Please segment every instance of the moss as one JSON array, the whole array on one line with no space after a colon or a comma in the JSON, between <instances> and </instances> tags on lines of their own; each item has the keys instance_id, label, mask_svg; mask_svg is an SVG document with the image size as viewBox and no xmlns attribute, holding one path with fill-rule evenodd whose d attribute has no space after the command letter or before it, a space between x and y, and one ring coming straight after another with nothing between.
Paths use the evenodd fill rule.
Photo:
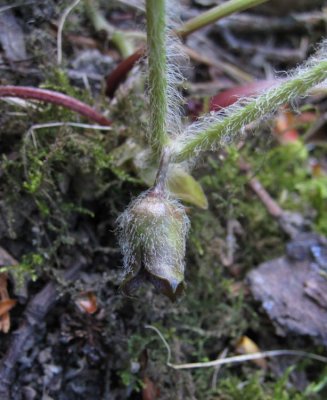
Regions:
<instances>
[{"instance_id":1,"label":"moss","mask_svg":"<svg viewBox=\"0 0 327 400\"><path fill-rule=\"evenodd\" d=\"M42 258L46 254L48 273L58 265L57 261L64 250L68 251L78 244L76 237L76 222L79 218L93 220L97 211L95 200L102 198L104 193L114 192L109 198L112 203L122 199L124 191L121 187L122 183L129 180L129 175L114 164L108 152L117 145L119 139L115 130L106 132L60 126L62 127L29 130L22 133L22 139L18 138L11 144L10 153L2 155L0 168L2 173L0 179L3 201L1 205L1 217L7 221L5 229L0 229L0 233L11 239L25 240L32 254L38 254ZM76 116L69 111L50 106L43 109L41 120L39 111L31 112L31 123L36 122L63 121L73 121ZM58 72L55 79L59 85L63 84L66 92L75 96L76 90L70 88L66 76ZM23 262L16 267L24 276L30 272L30 277L35 278L35 270L29 262ZM6 135L0 139L6 152ZM81 92L79 98L85 100L86 95ZM21 253L20 258L25 256ZM114 189L119 187L120 191Z\"/></svg>"},{"instance_id":2,"label":"moss","mask_svg":"<svg viewBox=\"0 0 327 400\"><path fill-rule=\"evenodd\" d=\"M323 172L315 174L314 169L310 169L310 159L314 159L314 154L309 153L306 145L299 141L285 145L274 147L267 152L264 163L258 168L258 177L262 183L283 208L300 212L306 214L312 215L311 209L314 211L314 228L323 234L327 234L327 210L325 206L327 197L327 178ZM254 159L255 164L259 167L258 159Z\"/></svg>"},{"instance_id":3,"label":"moss","mask_svg":"<svg viewBox=\"0 0 327 400\"><path fill-rule=\"evenodd\" d=\"M220 398L224 400L292 400L300 400L305 398L300 393L295 390L286 390L286 380L287 374L275 383L274 384L265 382L261 373L254 373L249 379L243 380L235 376L236 375L226 378L220 380L215 394L221 396Z\"/></svg>"},{"instance_id":4,"label":"moss","mask_svg":"<svg viewBox=\"0 0 327 400\"><path fill-rule=\"evenodd\" d=\"M204 170L201 181L209 201L209 210L205 211L192 210L190 216L192 225L188 248L187 271L187 291L182 303L175 306L162 324L156 325L172 346L173 362L204 361L215 359L224 347L233 348L237 339L249 331L256 335L264 328L267 336L273 335L273 329L257 311L257 305L241 290L235 292L235 282L241 283L247 271L264 261L283 254L285 238L278 225L267 212L261 203L246 185L247 178L241 174L237 164L240 154L233 148L224 153L222 157L208 156L209 167ZM187 386L187 374L191 373L197 399L219 398L229 400L272 400L304 399L309 397L291 386L288 372L281 378L265 372L250 364L223 369L219 376L217 388L211 389L213 369L201 369L188 372L184 371L176 372L165 366L166 354L163 344L158 347L157 339L150 341L151 334L145 335L143 331L134 334L132 340L133 346L129 348L132 359L136 360L145 349L149 352L153 365L149 373L156 377L156 371L160 371L160 379L164 393L170 393L174 381L178 380ZM245 234L236 235L236 246L233 265L238 265L238 275L234 276L233 269L223 267L218 244L226 241L228 221L233 219L239 221ZM257 155L246 149L246 156L254 166L254 172L262 163L262 154L257 160ZM275 177L275 170L266 168L260 174L259 179L265 179L267 186ZM182 350L183 360L178 359L174 343L179 343ZM303 169L303 159L298 165L299 170L298 177L307 175ZM265 158L278 150L265 149ZM288 168L286 161L284 166L279 162L280 167Z\"/></svg>"},{"instance_id":5,"label":"moss","mask_svg":"<svg viewBox=\"0 0 327 400\"><path fill-rule=\"evenodd\" d=\"M186 387L190 374L198 399L253 400L281 400L309 398L293 389L286 374L281 380L248 364L223 370L216 389L211 389L212 369L176 372L166 367L166 353L156 336L143 329L143 322L155 323L172 346L174 362L213 360L225 347L233 349L235 340L250 331L258 336L266 321L257 311L257 305L252 302L242 287L245 274L261 262L282 254L286 238L260 202L247 186L247 178L241 174L237 163L242 153L253 166L253 171L283 207L302 211L304 202L317 210L316 225L322 232L326 227L324 178L312 178L307 169L308 155L304 147L274 147L251 140L241 152L232 147L217 155L209 155L204 169L198 172L209 202L209 211L190 210L192 228L187 251L188 255L186 272L188 285L185 297L181 302L173 305L151 297L146 288L138 301L128 303L128 317L124 316L120 300L115 303L115 295L108 303L109 314L113 313L112 331L106 331L108 343L128 343L119 356L116 368L122 385L138 392L142 386L142 374L131 372L130 362L139 362L143 351L149 354L149 371L160 384L163 393L173 393L179 381ZM98 260L95 256L94 244L83 241L84 222L101 245L116 244L113 232L116 217L133 196L143 189L131 171L118 166L111 152L128 137L134 137L141 147L145 141L145 101L136 90L118 98L116 104L111 106L111 115L115 120L112 131L105 132L66 127L48 128L28 132L28 123L77 120L75 113L53 106L42 107L42 111L28 112L28 122L20 124L19 131L24 137L11 141L10 134L0 139L6 154L2 156L0 180L2 195L6 200L1 211L6 221L5 239L25 242L24 251L17 266L18 280L27 275L33 279L45 273L54 276L63 257L81 251L92 254L95 266ZM43 87L59 90L91 104L95 101L85 92L72 87L65 73L53 69ZM221 255L225 251L228 223L233 220L239 221L241 233L235 232L236 245L232 265L224 267ZM322 379L306 393L314 399L321 386ZM112 293L117 294L117 276L106 279L113 286ZM271 325L265 324L265 335L273 334ZM108 268L110 256L101 260L104 269ZM0 128L5 132L17 131L11 126ZM135 313L133 324L131 314Z\"/></svg>"},{"instance_id":6,"label":"moss","mask_svg":"<svg viewBox=\"0 0 327 400\"><path fill-rule=\"evenodd\" d=\"M41 254L34 253L30 253L23 256L21 260L17 265L11 266L7 266L0 268L0 272L10 272L15 281L16 287L20 288L24 286L26 280L36 281L40 273L41 268L45 260Z\"/></svg>"}]
</instances>

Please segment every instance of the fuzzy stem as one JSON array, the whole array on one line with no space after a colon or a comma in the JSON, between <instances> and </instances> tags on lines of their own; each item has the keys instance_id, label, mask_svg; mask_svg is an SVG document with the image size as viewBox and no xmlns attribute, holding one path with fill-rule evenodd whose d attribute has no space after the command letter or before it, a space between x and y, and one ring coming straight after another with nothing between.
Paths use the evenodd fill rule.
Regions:
<instances>
[{"instance_id":1,"label":"fuzzy stem","mask_svg":"<svg viewBox=\"0 0 327 400\"><path fill-rule=\"evenodd\" d=\"M163 147L169 140L166 129L167 109L168 109L167 100L167 66L166 43L166 27L165 4L165 0L146 0L146 7L147 29L148 59L150 94L149 92L150 108L150 129L149 131L150 143L154 151L159 155Z\"/></svg>"},{"instance_id":2,"label":"fuzzy stem","mask_svg":"<svg viewBox=\"0 0 327 400\"><path fill-rule=\"evenodd\" d=\"M180 36L184 37L195 31L200 29L216 21L234 13L242 11L251 7L253 7L265 2L269 0L230 0L215 7L186 22L177 32Z\"/></svg>"},{"instance_id":3,"label":"fuzzy stem","mask_svg":"<svg viewBox=\"0 0 327 400\"><path fill-rule=\"evenodd\" d=\"M178 29L174 31L176 35L184 38L193 32L209 24L217 21L235 12L242 11L267 1L267 0L233 0L211 9L195 18L188 21ZM145 48L142 47L126 59L121 62L106 79L107 83L106 93L109 97L113 97L115 91L119 85L126 77L128 73L139 59L145 54ZM221 60L218 65L217 61L216 64L220 70L226 68ZM235 69L232 74L234 78L241 74ZM230 71L231 67L229 66L228 70ZM246 81L250 79L248 79L242 79Z\"/></svg>"},{"instance_id":4,"label":"fuzzy stem","mask_svg":"<svg viewBox=\"0 0 327 400\"><path fill-rule=\"evenodd\" d=\"M281 84L277 87L271 89L256 98L243 107L237 109L222 120L209 126L206 130L193 137L188 140L184 137L184 143L180 146L173 146L173 152L175 148L174 159L179 162L195 157L199 152L209 150L219 143L222 135L226 133L230 136L234 135L246 125L251 122L275 111L283 104L305 94L314 86L327 79L327 61L323 60L317 64L297 74L287 82Z\"/></svg>"},{"instance_id":5,"label":"fuzzy stem","mask_svg":"<svg viewBox=\"0 0 327 400\"><path fill-rule=\"evenodd\" d=\"M167 177L170 160L171 153L169 148L165 147L162 152L160 161L155 181L153 189L153 193L155 193L161 195L161 196L165 194L166 190L167 182Z\"/></svg>"}]
</instances>

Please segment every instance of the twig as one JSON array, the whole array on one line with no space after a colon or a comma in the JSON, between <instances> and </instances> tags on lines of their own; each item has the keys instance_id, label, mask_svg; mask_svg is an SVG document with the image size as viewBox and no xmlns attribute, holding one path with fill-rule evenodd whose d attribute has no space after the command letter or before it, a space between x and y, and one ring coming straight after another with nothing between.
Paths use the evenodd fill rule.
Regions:
<instances>
[{"instance_id":1,"label":"twig","mask_svg":"<svg viewBox=\"0 0 327 400\"><path fill-rule=\"evenodd\" d=\"M178 31L178 35L184 37L208 25L234 13L239 12L263 3L268 0L229 0L213 8L186 22Z\"/></svg>"},{"instance_id":2,"label":"twig","mask_svg":"<svg viewBox=\"0 0 327 400\"><path fill-rule=\"evenodd\" d=\"M61 66L62 60L62 33L65 22L70 12L77 6L80 1L81 0L75 0L70 6L66 8L59 21L58 27L57 38L57 64Z\"/></svg>"},{"instance_id":3,"label":"twig","mask_svg":"<svg viewBox=\"0 0 327 400\"><path fill-rule=\"evenodd\" d=\"M278 204L270 195L265 189L257 178L254 177L250 169L250 165L243 160L241 160L239 164L240 169L246 173L249 179L247 183L255 193L264 205L271 216L276 218L280 218L284 212L282 208Z\"/></svg>"},{"instance_id":4,"label":"twig","mask_svg":"<svg viewBox=\"0 0 327 400\"><path fill-rule=\"evenodd\" d=\"M85 129L102 130L107 131L112 130L112 128L107 126L78 123L70 122L50 122L48 123L40 124L36 124L30 127L28 131L33 131L39 129L50 128L54 127L67 126L75 127Z\"/></svg>"},{"instance_id":5,"label":"twig","mask_svg":"<svg viewBox=\"0 0 327 400\"><path fill-rule=\"evenodd\" d=\"M106 32L108 36L112 43L116 46L123 58L130 56L133 52L134 48L133 44L131 40L132 37L137 37L145 39L145 35L137 32L133 32L123 31L111 25L101 13L98 8L97 2L93 0L84 0L85 10L94 27L97 32Z\"/></svg>"},{"instance_id":6,"label":"twig","mask_svg":"<svg viewBox=\"0 0 327 400\"><path fill-rule=\"evenodd\" d=\"M274 17L255 14L242 13L237 15L232 15L224 19L224 20L217 24L219 28L223 27L238 32L271 32L275 31L279 32L288 32L296 30L296 29L309 30L314 26L326 21L326 17L322 11L312 11L312 12L288 14L285 16Z\"/></svg>"},{"instance_id":7,"label":"twig","mask_svg":"<svg viewBox=\"0 0 327 400\"><path fill-rule=\"evenodd\" d=\"M166 364L170 366L171 365L173 365L170 363L171 357L171 351L170 347L168 343L162 334L159 329L154 326L150 325L145 325L146 330L147 329L150 329L156 332L158 336L159 336L163 343L166 348L167 352L167 357Z\"/></svg>"},{"instance_id":8,"label":"twig","mask_svg":"<svg viewBox=\"0 0 327 400\"><path fill-rule=\"evenodd\" d=\"M256 353L234 356L215 360L207 362L190 363L182 364L166 364L170 367L176 370L185 369L191 369L202 368L215 367L219 365L223 365L239 363L249 361L256 360L268 357L289 356L294 356L307 358L311 359L327 364L327 357L320 356L316 354L298 350L280 349L282 350L277 350L265 351Z\"/></svg>"},{"instance_id":9,"label":"twig","mask_svg":"<svg viewBox=\"0 0 327 400\"><path fill-rule=\"evenodd\" d=\"M287 356L291 356L304 357L318 361L327 364L327 358L316 354L298 350L290 350L286 349L266 351L249 354L234 356L215 360L206 362L189 363L181 364L174 364L170 362L171 358L171 352L170 347L160 331L155 327L150 325L146 325L145 328L154 330L158 335L162 341L167 350L167 357L166 364L167 366L176 370L215 367L221 365L233 364L238 363L260 359L267 357Z\"/></svg>"},{"instance_id":10,"label":"twig","mask_svg":"<svg viewBox=\"0 0 327 400\"><path fill-rule=\"evenodd\" d=\"M74 98L59 92L43 89L31 87L17 86L11 86L0 86L0 97L16 97L20 98L27 99L37 100L58 105L71 110L78 113L95 122L101 125L109 126L112 122L107 118L98 112L88 105Z\"/></svg>"},{"instance_id":11,"label":"twig","mask_svg":"<svg viewBox=\"0 0 327 400\"><path fill-rule=\"evenodd\" d=\"M279 217L283 214L283 210L282 209L277 203L269 194L262 185L258 179L253 177L248 182L248 183L251 188L257 195L265 206L268 212L274 217Z\"/></svg>"},{"instance_id":12,"label":"twig","mask_svg":"<svg viewBox=\"0 0 327 400\"><path fill-rule=\"evenodd\" d=\"M281 229L288 235L292 238L294 238L301 232L302 232L306 225L306 221L301 214L285 210L279 206L277 202L276 202L262 185L260 181L255 177L251 171L251 167L248 163L241 159L239 163L239 168L247 174L248 179L247 183L254 192L258 197L265 207L268 212L272 217L276 219Z\"/></svg>"},{"instance_id":13,"label":"twig","mask_svg":"<svg viewBox=\"0 0 327 400\"><path fill-rule=\"evenodd\" d=\"M228 62L225 62L218 59L213 59L201 54L187 46L183 45L181 46L183 51L193 60L202 64L217 68L225 73L233 79L241 83L254 81L253 80L252 76L248 74L242 70L238 67Z\"/></svg>"},{"instance_id":14,"label":"twig","mask_svg":"<svg viewBox=\"0 0 327 400\"><path fill-rule=\"evenodd\" d=\"M9 347L0 364L0 396L1 400L10 400L10 388L14 375L14 369L16 364L23 353L26 343L33 335L38 326L45 318L48 313L56 303L57 299L57 287L56 283L52 282L46 285L28 304L24 313L25 317L25 321L20 326L13 334L13 338ZM76 279L80 271L86 264L86 261L82 256L63 274L63 279L66 281Z\"/></svg>"}]
</instances>

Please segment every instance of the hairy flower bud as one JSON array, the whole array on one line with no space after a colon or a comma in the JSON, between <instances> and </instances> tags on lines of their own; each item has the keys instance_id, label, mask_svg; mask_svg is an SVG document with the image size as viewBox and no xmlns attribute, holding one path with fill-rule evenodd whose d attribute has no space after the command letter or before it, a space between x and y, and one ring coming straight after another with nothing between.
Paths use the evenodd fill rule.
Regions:
<instances>
[{"instance_id":1,"label":"hairy flower bud","mask_svg":"<svg viewBox=\"0 0 327 400\"><path fill-rule=\"evenodd\" d=\"M138 197L119 218L120 242L124 257L125 278L121 289L127 294L131 294L144 281L149 281L162 293L174 301L184 290L184 269L185 241L189 226L189 221L181 204L164 196L152 189Z\"/></svg>"}]
</instances>

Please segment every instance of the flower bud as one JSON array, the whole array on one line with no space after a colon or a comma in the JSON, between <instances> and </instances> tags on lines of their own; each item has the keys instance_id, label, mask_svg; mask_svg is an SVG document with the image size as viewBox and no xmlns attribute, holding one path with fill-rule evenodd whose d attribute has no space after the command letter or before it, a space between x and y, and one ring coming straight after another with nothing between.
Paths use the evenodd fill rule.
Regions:
<instances>
[{"instance_id":1,"label":"flower bud","mask_svg":"<svg viewBox=\"0 0 327 400\"><path fill-rule=\"evenodd\" d=\"M130 294L145 280L149 281L163 294L174 300L184 291L184 269L185 241L189 226L189 222L184 209L179 203L164 196L153 189L138 197L119 218L120 242L124 256L125 278L121 288L125 293Z\"/></svg>"}]
</instances>

